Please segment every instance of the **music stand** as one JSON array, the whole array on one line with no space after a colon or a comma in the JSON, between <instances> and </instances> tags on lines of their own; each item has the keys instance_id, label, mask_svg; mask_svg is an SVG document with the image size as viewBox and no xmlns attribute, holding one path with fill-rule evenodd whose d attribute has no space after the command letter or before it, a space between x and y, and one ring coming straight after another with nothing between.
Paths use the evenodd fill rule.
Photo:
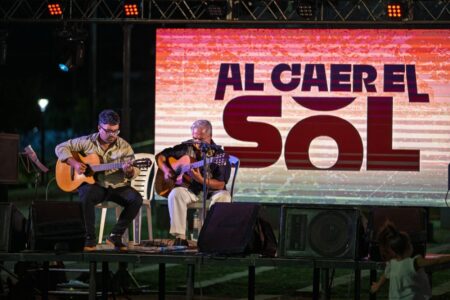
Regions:
<instances>
[{"instance_id":1,"label":"music stand","mask_svg":"<svg viewBox=\"0 0 450 300\"><path fill-rule=\"evenodd\" d=\"M21 155L26 157L26 162L28 162L24 166L28 173L34 173L34 179L35 197L36 199L37 191L38 183L39 183L41 176L41 172L45 174L50 170L46 167L46 166L41 163L37 155L30 145L29 145L24 148L24 152L20 153ZM23 161L21 162L25 164ZM30 165L32 166L30 169ZM31 161L32 163L29 162Z\"/></svg>"}]
</instances>

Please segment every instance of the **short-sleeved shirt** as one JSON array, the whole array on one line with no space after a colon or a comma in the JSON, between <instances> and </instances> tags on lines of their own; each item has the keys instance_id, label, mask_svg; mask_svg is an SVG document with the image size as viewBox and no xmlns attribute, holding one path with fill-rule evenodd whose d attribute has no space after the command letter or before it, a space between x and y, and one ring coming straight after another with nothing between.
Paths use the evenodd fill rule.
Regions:
<instances>
[{"instance_id":1,"label":"short-sleeved shirt","mask_svg":"<svg viewBox=\"0 0 450 300\"><path fill-rule=\"evenodd\" d=\"M167 148L162 151L159 155L162 155L167 158L172 157L177 160L186 155L193 159L195 161L202 161L202 153L196 149L192 146L192 140L189 140L182 143L173 147ZM227 183L230 177L231 170L231 166L227 158L226 160L225 158L224 163L217 164L213 159L212 162L208 164L207 173L207 177L220 181ZM203 185L193 180L189 187L188 187L194 194L198 195L203 189ZM211 149L207 151L207 157L213 157L221 154L225 154L224 150L218 147L214 150ZM213 191L216 191L210 188L208 198ZM200 167L199 170L203 175L203 167ZM213 141L211 145L217 146ZM223 188L226 189L226 186Z\"/></svg>"},{"instance_id":2,"label":"short-sleeved shirt","mask_svg":"<svg viewBox=\"0 0 450 300\"><path fill-rule=\"evenodd\" d=\"M428 277L423 268L416 270L415 267L415 261L418 256L413 257L415 258L407 258L400 260L393 259L388 262L385 269L385 277L389 279L389 300L395 300L399 299L406 300L423 300L431 298L431 288L429 282Z\"/></svg>"},{"instance_id":3,"label":"short-sleeved shirt","mask_svg":"<svg viewBox=\"0 0 450 300\"><path fill-rule=\"evenodd\" d=\"M72 139L62 143L56 146L55 152L59 160L64 161L73 156L71 152L77 152L83 155L96 154L99 156L101 163L112 163L123 162L134 159L134 153L132 147L123 138L118 137L114 144L109 147L105 152L98 141L99 133L95 133L93 134ZM110 187L115 188L129 185L130 181L125 175L122 169L114 169L96 173L96 183L104 187ZM139 168L134 168L135 170L133 178L139 174Z\"/></svg>"}]
</instances>

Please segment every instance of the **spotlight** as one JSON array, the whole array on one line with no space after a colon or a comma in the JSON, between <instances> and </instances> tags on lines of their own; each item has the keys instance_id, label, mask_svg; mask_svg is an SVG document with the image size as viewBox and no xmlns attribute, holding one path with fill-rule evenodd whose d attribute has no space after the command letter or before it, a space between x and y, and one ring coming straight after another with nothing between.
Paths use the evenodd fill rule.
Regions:
<instances>
[{"instance_id":1,"label":"spotlight","mask_svg":"<svg viewBox=\"0 0 450 300\"><path fill-rule=\"evenodd\" d=\"M123 3L123 10L126 17L135 17L139 16L140 12L141 1L135 0L124 0Z\"/></svg>"},{"instance_id":2,"label":"spotlight","mask_svg":"<svg viewBox=\"0 0 450 300\"><path fill-rule=\"evenodd\" d=\"M61 2L59 1L51 0L53 1L48 1L47 7L49 12L50 16L55 16L57 17L62 16L63 11Z\"/></svg>"},{"instance_id":3,"label":"spotlight","mask_svg":"<svg viewBox=\"0 0 450 300\"><path fill-rule=\"evenodd\" d=\"M299 16L303 18L309 19L313 17L314 16L315 8L315 1L309 0L298 0L297 5L296 11Z\"/></svg>"},{"instance_id":4,"label":"spotlight","mask_svg":"<svg viewBox=\"0 0 450 300\"><path fill-rule=\"evenodd\" d=\"M227 16L228 10L228 3L227 1L219 0L212 0L204 3L208 6L206 8L209 16L213 19L219 19L224 18Z\"/></svg>"},{"instance_id":5,"label":"spotlight","mask_svg":"<svg viewBox=\"0 0 450 300\"><path fill-rule=\"evenodd\" d=\"M79 40L77 41L70 41L67 49L63 58L62 62L58 64L59 69L64 72L67 72L75 70L79 67L83 65L85 53L85 45L83 40Z\"/></svg>"},{"instance_id":6,"label":"spotlight","mask_svg":"<svg viewBox=\"0 0 450 300\"><path fill-rule=\"evenodd\" d=\"M72 71L82 66L84 62L85 52L85 41L87 34L83 31L73 29L68 31L66 30L59 32L59 36L62 40L62 44L63 46L62 50L62 54L58 62L58 66L61 71L66 72Z\"/></svg>"},{"instance_id":7,"label":"spotlight","mask_svg":"<svg viewBox=\"0 0 450 300\"><path fill-rule=\"evenodd\" d=\"M391 2L387 4L387 14L388 18L396 20L399 20L403 18L405 12L404 8L405 8L403 3L399 2Z\"/></svg>"}]
</instances>

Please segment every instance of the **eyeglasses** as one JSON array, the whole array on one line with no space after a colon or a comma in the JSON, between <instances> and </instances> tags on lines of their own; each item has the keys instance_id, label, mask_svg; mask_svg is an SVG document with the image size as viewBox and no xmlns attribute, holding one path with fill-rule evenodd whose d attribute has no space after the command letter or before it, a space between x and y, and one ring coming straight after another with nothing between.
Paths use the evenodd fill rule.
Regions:
<instances>
[{"instance_id":1,"label":"eyeglasses","mask_svg":"<svg viewBox=\"0 0 450 300\"><path fill-rule=\"evenodd\" d=\"M105 133L109 135L113 135L115 136L119 135L120 131L121 130L117 130L111 131L113 130L106 129L99 125L99 126Z\"/></svg>"}]
</instances>

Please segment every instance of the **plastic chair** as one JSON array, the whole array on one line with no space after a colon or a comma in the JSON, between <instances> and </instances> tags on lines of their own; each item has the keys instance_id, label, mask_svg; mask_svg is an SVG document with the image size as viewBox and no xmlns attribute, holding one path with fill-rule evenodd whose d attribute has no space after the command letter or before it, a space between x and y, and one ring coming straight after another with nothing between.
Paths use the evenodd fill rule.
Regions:
<instances>
[{"instance_id":1,"label":"plastic chair","mask_svg":"<svg viewBox=\"0 0 450 300\"><path fill-rule=\"evenodd\" d=\"M153 240L153 234L151 210L151 203L154 193L154 187L156 175L156 170L157 166L155 162L155 155L147 153L135 153L135 159L140 159L147 158L151 160L152 164L146 169L141 169L139 175L131 181L131 186L137 190L143 196L143 202L142 206L146 208L149 240ZM95 206L102 209L101 210L99 237L98 243L101 244L103 239L106 217L108 208L116 208L116 220L119 217L122 207L113 202L106 201ZM140 244L141 238L142 208L141 209L133 221L133 240L134 244ZM127 230L123 240L128 241Z\"/></svg>"},{"instance_id":2,"label":"plastic chair","mask_svg":"<svg viewBox=\"0 0 450 300\"><path fill-rule=\"evenodd\" d=\"M233 201L234 187L240 164L240 161L236 156L230 155L228 157L231 167L234 168L234 172L232 174L231 181L231 185L229 189L229 190L231 197L231 202ZM203 199L199 199L199 201L193 202L188 204L187 207L189 209L196 209L199 216L203 216ZM211 200L207 200L206 205L206 209L207 211L210 205L211 201ZM204 224L200 223L200 227ZM230 181L227 183L230 184Z\"/></svg>"}]
</instances>

